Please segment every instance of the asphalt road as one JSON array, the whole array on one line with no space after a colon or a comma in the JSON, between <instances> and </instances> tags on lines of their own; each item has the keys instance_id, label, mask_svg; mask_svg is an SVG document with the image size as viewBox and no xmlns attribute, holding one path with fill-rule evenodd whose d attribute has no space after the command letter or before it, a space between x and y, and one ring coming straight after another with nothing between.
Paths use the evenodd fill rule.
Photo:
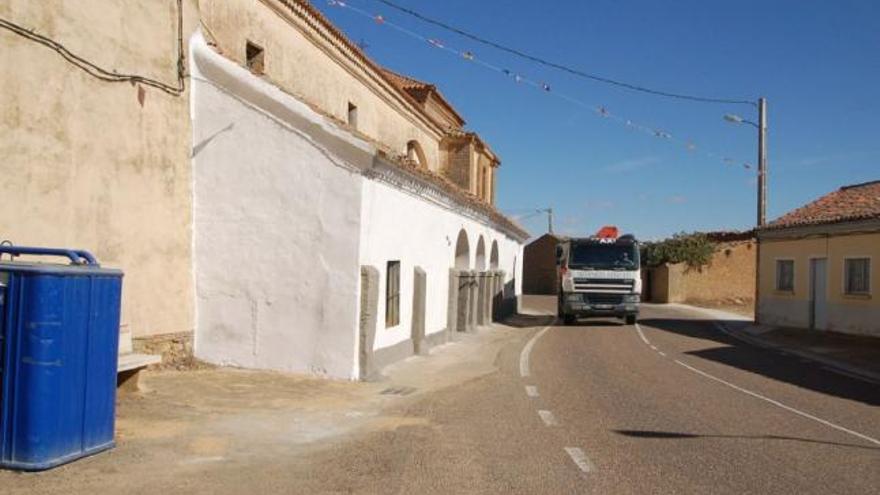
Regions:
<instances>
[{"instance_id":1,"label":"asphalt road","mask_svg":"<svg viewBox=\"0 0 880 495\"><path fill-rule=\"evenodd\" d=\"M587 320L576 326L553 326L553 317L523 316L515 322L524 332L497 355L499 371L457 387L428 395L398 412L411 419L406 426L366 436L319 452L298 468L307 475L298 487L302 492L385 493L880 493L880 386L833 373L814 364L731 340L711 323L680 309L646 306L638 326L626 326L614 320ZM526 301L534 312L555 310L554 299L533 298Z\"/></svg>"}]
</instances>

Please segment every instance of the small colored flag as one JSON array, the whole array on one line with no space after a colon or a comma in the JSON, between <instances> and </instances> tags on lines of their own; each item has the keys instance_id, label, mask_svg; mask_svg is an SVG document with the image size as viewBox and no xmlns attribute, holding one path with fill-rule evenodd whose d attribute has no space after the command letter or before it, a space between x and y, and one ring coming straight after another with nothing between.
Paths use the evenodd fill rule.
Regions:
<instances>
[{"instance_id":1,"label":"small colored flag","mask_svg":"<svg viewBox=\"0 0 880 495\"><path fill-rule=\"evenodd\" d=\"M541 86L543 90L549 92L551 89L548 83L542 83Z\"/></svg>"},{"instance_id":2,"label":"small colored flag","mask_svg":"<svg viewBox=\"0 0 880 495\"><path fill-rule=\"evenodd\" d=\"M469 51L466 51L462 53L463 58L464 58L467 60L472 60L474 59L474 55L473 53Z\"/></svg>"},{"instance_id":3,"label":"small colored flag","mask_svg":"<svg viewBox=\"0 0 880 495\"><path fill-rule=\"evenodd\" d=\"M515 81L518 83L522 81L522 77L518 74L514 76Z\"/></svg>"},{"instance_id":4,"label":"small colored flag","mask_svg":"<svg viewBox=\"0 0 880 495\"><path fill-rule=\"evenodd\" d=\"M604 106L600 106L597 108L597 112L600 116L607 117L609 116L609 112ZM626 122L629 124L629 121Z\"/></svg>"},{"instance_id":5,"label":"small colored flag","mask_svg":"<svg viewBox=\"0 0 880 495\"><path fill-rule=\"evenodd\" d=\"M440 40L431 38L433 39L428 39L428 42L432 45L438 48L444 48L444 46Z\"/></svg>"},{"instance_id":6,"label":"small colored flag","mask_svg":"<svg viewBox=\"0 0 880 495\"><path fill-rule=\"evenodd\" d=\"M384 17L381 15L376 15L374 18L375 22L378 24L383 24L385 21Z\"/></svg>"}]
</instances>

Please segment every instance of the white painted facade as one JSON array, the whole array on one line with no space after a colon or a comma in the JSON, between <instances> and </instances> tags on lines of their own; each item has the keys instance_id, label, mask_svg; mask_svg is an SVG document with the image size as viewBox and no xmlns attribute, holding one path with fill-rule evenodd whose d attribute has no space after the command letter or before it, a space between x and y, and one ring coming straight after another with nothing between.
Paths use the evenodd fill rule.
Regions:
<instances>
[{"instance_id":1,"label":"white painted facade","mask_svg":"<svg viewBox=\"0 0 880 495\"><path fill-rule=\"evenodd\" d=\"M309 373L338 378L358 378L360 266L371 265L381 273L374 349L389 347L410 338L414 267L419 266L427 272L426 334L446 330L449 270L454 266L457 234L464 228L470 245L470 268L474 268L479 238L484 238L487 265L493 242L497 242L499 265L516 294L520 294L522 241L496 227L485 215L459 203L441 189L379 158L375 146L353 135L293 97L218 54L198 34L191 41L193 148L193 257L196 298L195 356L217 364ZM393 328L385 329L385 269L389 260L401 261L401 292L400 323Z\"/></svg>"},{"instance_id":2,"label":"white painted facade","mask_svg":"<svg viewBox=\"0 0 880 495\"><path fill-rule=\"evenodd\" d=\"M520 265L522 244L509 236L489 226L443 206L376 180L363 180L360 261L361 265L372 265L380 270L380 293L375 348L379 349L401 342L411 337L414 269L418 266L425 270L427 276L426 335L443 331L447 328L447 315L449 271L455 264L455 244L460 231L466 231L470 252L469 269L482 271L489 268L489 250L494 241L498 246L498 270L505 270L505 283L515 282L517 294L521 294ZM395 260L401 260L401 291L400 324L386 329L384 318L385 313L386 263ZM481 236L485 244L485 266L478 266L476 251Z\"/></svg>"}]
</instances>

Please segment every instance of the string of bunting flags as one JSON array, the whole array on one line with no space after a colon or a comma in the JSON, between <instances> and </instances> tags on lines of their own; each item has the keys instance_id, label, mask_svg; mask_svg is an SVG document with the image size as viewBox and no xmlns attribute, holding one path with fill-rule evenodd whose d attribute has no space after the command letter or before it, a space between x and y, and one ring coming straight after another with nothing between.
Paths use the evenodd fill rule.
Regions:
<instances>
[{"instance_id":1,"label":"string of bunting flags","mask_svg":"<svg viewBox=\"0 0 880 495\"><path fill-rule=\"evenodd\" d=\"M618 123L629 129L670 142L674 143L686 151L693 153L699 153L714 160L720 160L724 165L732 166L736 164L737 160L715 152L700 149L695 142L689 139L681 140L675 137L666 130L640 124L633 120L623 117L611 112L605 105L592 105L572 96L553 90L548 82L530 78L520 73L491 63L478 57L472 50L460 50L449 46L441 39L424 36L388 20L384 15L371 13L354 6L343 0L326 0L329 6L347 10L357 14L379 25L388 27L419 41L454 55L466 61L498 73L517 83L532 87L543 92L565 100L575 105L592 111L601 118ZM743 169L749 170L753 169L752 163L741 163Z\"/></svg>"}]
</instances>

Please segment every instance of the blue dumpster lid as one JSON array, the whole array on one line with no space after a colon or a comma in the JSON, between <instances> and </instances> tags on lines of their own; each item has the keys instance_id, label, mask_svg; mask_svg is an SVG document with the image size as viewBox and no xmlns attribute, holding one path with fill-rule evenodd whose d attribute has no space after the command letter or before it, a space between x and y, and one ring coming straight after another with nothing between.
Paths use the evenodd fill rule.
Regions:
<instances>
[{"instance_id":1,"label":"blue dumpster lid","mask_svg":"<svg viewBox=\"0 0 880 495\"><path fill-rule=\"evenodd\" d=\"M71 264L50 263L27 261L0 260L0 271L27 272L71 276L91 276L96 275L117 276L122 277L121 270L101 268L96 259L92 254L84 250L57 248L17 246L4 242L0 244L0 256L7 254L11 256L41 256L66 257L71 260Z\"/></svg>"},{"instance_id":2,"label":"blue dumpster lid","mask_svg":"<svg viewBox=\"0 0 880 495\"><path fill-rule=\"evenodd\" d=\"M120 270L91 265L80 265L31 262L7 261L0 262L0 272L24 272L70 276L91 276L98 275L123 277L123 272Z\"/></svg>"}]
</instances>

